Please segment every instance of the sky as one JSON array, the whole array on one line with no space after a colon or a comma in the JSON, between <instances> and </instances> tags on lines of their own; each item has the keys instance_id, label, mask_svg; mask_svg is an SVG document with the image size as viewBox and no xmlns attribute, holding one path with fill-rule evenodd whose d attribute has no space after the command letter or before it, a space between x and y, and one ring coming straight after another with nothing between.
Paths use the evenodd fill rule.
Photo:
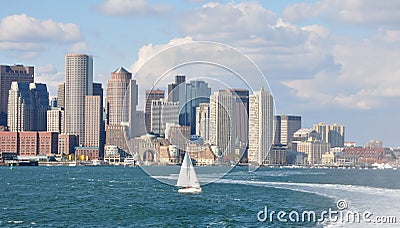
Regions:
<instances>
[{"instance_id":1,"label":"sky","mask_svg":"<svg viewBox=\"0 0 400 228\"><path fill-rule=\"evenodd\" d=\"M51 96L56 96L56 85L64 80L64 62L66 53L78 53L94 55L94 81L103 83L104 89L112 71L122 66L134 73L154 54L170 46L193 41L209 41L229 45L252 59L266 77L274 97L277 114L294 114L302 116L302 127L309 128L319 122L344 124L346 128L345 141L354 141L361 146L373 139L383 141L384 146L400 147L398 130L400 126L400 13L400 1L395 0L375 1L349 0L322 0L318 1L302 0L228 1L176 0L171 1L143 0L88 0L84 1L48 0L0 0L0 64L16 64L33 65L35 69L35 81L47 83Z\"/></svg>"}]
</instances>

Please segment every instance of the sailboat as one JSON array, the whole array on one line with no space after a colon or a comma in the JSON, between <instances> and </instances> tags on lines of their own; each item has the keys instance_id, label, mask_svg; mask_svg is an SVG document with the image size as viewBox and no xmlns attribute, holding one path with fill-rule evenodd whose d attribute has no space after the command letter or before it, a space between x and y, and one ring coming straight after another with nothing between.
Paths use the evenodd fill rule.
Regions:
<instances>
[{"instance_id":1,"label":"sailboat","mask_svg":"<svg viewBox=\"0 0 400 228\"><path fill-rule=\"evenodd\" d=\"M181 167L180 172L176 186L183 187L178 190L179 193L201 193L202 189L201 188L194 168L188 152L186 152Z\"/></svg>"}]
</instances>

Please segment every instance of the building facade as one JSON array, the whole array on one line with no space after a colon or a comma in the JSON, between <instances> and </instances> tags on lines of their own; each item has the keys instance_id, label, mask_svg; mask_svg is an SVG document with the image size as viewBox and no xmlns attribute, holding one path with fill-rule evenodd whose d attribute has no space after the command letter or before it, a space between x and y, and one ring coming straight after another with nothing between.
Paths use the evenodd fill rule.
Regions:
<instances>
[{"instance_id":1,"label":"building facade","mask_svg":"<svg viewBox=\"0 0 400 228\"><path fill-rule=\"evenodd\" d=\"M13 81L18 82L34 83L34 67L32 66L15 65L11 66L7 65L0 65L0 126L7 126L8 102L9 91Z\"/></svg>"},{"instance_id":2,"label":"building facade","mask_svg":"<svg viewBox=\"0 0 400 228\"><path fill-rule=\"evenodd\" d=\"M61 108L54 108L52 109L47 111L47 131L50 132L56 132L60 134L64 133L65 122L64 121L64 110Z\"/></svg>"},{"instance_id":3,"label":"building facade","mask_svg":"<svg viewBox=\"0 0 400 228\"><path fill-rule=\"evenodd\" d=\"M57 87L57 107L59 108L63 108L64 110L65 106L65 82L58 84Z\"/></svg>"},{"instance_id":4,"label":"building facade","mask_svg":"<svg viewBox=\"0 0 400 228\"><path fill-rule=\"evenodd\" d=\"M151 122L152 100L159 100L164 98L165 96L165 92L166 91L157 89L158 90L146 90L145 110L145 120L146 132L150 132L151 130L152 123Z\"/></svg>"},{"instance_id":5,"label":"building facade","mask_svg":"<svg viewBox=\"0 0 400 228\"><path fill-rule=\"evenodd\" d=\"M211 144L219 147L222 152L225 161L231 161L236 160L235 152L236 144L236 101L237 97L230 91L224 90L215 91L210 98L210 133L209 135Z\"/></svg>"},{"instance_id":6,"label":"building facade","mask_svg":"<svg viewBox=\"0 0 400 228\"><path fill-rule=\"evenodd\" d=\"M274 125L275 123L275 136L274 143L276 144L280 144L287 145L292 141L293 135L297 130L301 129L301 116L291 115L276 115Z\"/></svg>"},{"instance_id":7,"label":"building facade","mask_svg":"<svg viewBox=\"0 0 400 228\"><path fill-rule=\"evenodd\" d=\"M93 94L93 57L88 55L78 54L67 54L65 60L65 129L66 133L71 134L78 135L80 142L84 143L85 112L85 96Z\"/></svg>"},{"instance_id":8,"label":"building facade","mask_svg":"<svg viewBox=\"0 0 400 228\"><path fill-rule=\"evenodd\" d=\"M9 91L8 112L8 126L10 131L46 131L47 127L47 111L49 108L49 99L46 85L39 83L12 82L11 87Z\"/></svg>"},{"instance_id":9,"label":"building facade","mask_svg":"<svg viewBox=\"0 0 400 228\"><path fill-rule=\"evenodd\" d=\"M204 141L204 142L208 142L210 138L209 139L210 129L210 104L208 103L201 103L200 102L199 107L196 108L196 135L197 135L201 136Z\"/></svg>"},{"instance_id":10,"label":"building facade","mask_svg":"<svg viewBox=\"0 0 400 228\"><path fill-rule=\"evenodd\" d=\"M249 96L249 137L248 160L249 163L255 163L260 165L269 163L270 153L272 147L273 139L273 97L269 92L262 90L254 92L254 94Z\"/></svg>"},{"instance_id":11,"label":"building facade","mask_svg":"<svg viewBox=\"0 0 400 228\"><path fill-rule=\"evenodd\" d=\"M314 124L313 126L314 130L319 133L323 142L329 143L331 147L344 147L345 137L345 127L342 125L336 123L332 124L328 124L321 122L322 123Z\"/></svg>"},{"instance_id":12,"label":"building facade","mask_svg":"<svg viewBox=\"0 0 400 228\"><path fill-rule=\"evenodd\" d=\"M86 96L85 103L85 128L84 130L85 134L84 143L85 147L97 147L99 150L100 156L102 155L102 151L104 151L104 143L102 135L103 126L102 113L102 103L101 96Z\"/></svg>"},{"instance_id":13,"label":"building facade","mask_svg":"<svg viewBox=\"0 0 400 228\"><path fill-rule=\"evenodd\" d=\"M165 134L166 126L167 123L178 124L179 103L177 102L170 102L162 100L152 100L151 107L151 130L154 134L163 135Z\"/></svg>"}]
</instances>

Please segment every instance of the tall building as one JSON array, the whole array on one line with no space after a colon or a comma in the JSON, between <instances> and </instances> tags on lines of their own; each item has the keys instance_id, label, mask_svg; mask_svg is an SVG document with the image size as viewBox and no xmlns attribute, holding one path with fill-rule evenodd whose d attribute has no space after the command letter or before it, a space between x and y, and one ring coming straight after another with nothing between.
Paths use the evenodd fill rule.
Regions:
<instances>
[{"instance_id":1,"label":"tall building","mask_svg":"<svg viewBox=\"0 0 400 228\"><path fill-rule=\"evenodd\" d=\"M236 113L236 140L240 143L247 145L248 143L249 121L249 90L245 89L229 89L236 97L236 104L235 102L236 108L235 107Z\"/></svg>"},{"instance_id":2,"label":"tall building","mask_svg":"<svg viewBox=\"0 0 400 228\"><path fill-rule=\"evenodd\" d=\"M149 132L151 131L151 109L152 101L155 100L159 100L164 98L165 96L165 91L163 90L158 89L156 90L146 90L145 112L145 121L146 131Z\"/></svg>"},{"instance_id":3,"label":"tall building","mask_svg":"<svg viewBox=\"0 0 400 228\"><path fill-rule=\"evenodd\" d=\"M64 117L64 110L61 108L52 108L52 109L47 111L47 131L50 132L55 132L61 134L64 132L64 124L65 126Z\"/></svg>"},{"instance_id":4,"label":"tall building","mask_svg":"<svg viewBox=\"0 0 400 228\"><path fill-rule=\"evenodd\" d=\"M34 111L33 114L33 126L32 130L37 131L46 131L47 127L47 110L49 110L49 95L46 84L38 83L30 83L30 91L32 103Z\"/></svg>"},{"instance_id":5,"label":"tall building","mask_svg":"<svg viewBox=\"0 0 400 228\"><path fill-rule=\"evenodd\" d=\"M65 106L65 82L58 84L57 87L57 107L59 108L63 108L64 110Z\"/></svg>"},{"instance_id":6,"label":"tall building","mask_svg":"<svg viewBox=\"0 0 400 228\"><path fill-rule=\"evenodd\" d=\"M280 144L287 145L292 141L293 135L297 130L301 129L301 116L291 115L276 115L275 118L275 135L274 144Z\"/></svg>"},{"instance_id":7,"label":"tall building","mask_svg":"<svg viewBox=\"0 0 400 228\"><path fill-rule=\"evenodd\" d=\"M272 147L273 139L273 98L271 94L262 88L260 91L256 91L253 95L250 95L249 100L249 137L248 160L251 163L264 164L268 164L270 161L270 152Z\"/></svg>"},{"instance_id":8,"label":"tall building","mask_svg":"<svg viewBox=\"0 0 400 228\"><path fill-rule=\"evenodd\" d=\"M102 101L101 96L95 95L97 96L86 96L85 103L86 104L85 109L85 128L84 130L85 134L84 139L84 143L85 147L95 147L99 149L100 156L102 156L102 151L104 151L104 139L102 130L104 129L103 126L104 126L102 118Z\"/></svg>"},{"instance_id":9,"label":"tall building","mask_svg":"<svg viewBox=\"0 0 400 228\"><path fill-rule=\"evenodd\" d=\"M126 95L127 89L130 82L131 82L132 74L122 67L120 67L111 73L111 78L107 82L107 92L108 114L108 124L113 125L119 125L123 122L128 122L128 114L127 112L128 108L126 102L124 102Z\"/></svg>"},{"instance_id":10,"label":"tall building","mask_svg":"<svg viewBox=\"0 0 400 228\"><path fill-rule=\"evenodd\" d=\"M153 100L151 104L151 131L155 134L164 135L166 129L167 123L178 124L179 103L177 102L171 102L165 101L161 99L162 100Z\"/></svg>"},{"instance_id":11,"label":"tall building","mask_svg":"<svg viewBox=\"0 0 400 228\"><path fill-rule=\"evenodd\" d=\"M200 102L199 107L196 108L196 135L198 135L202 137L205 142L208 142L209 140L210 128L210 104L208 103L201 103Z\"/></svg>"},{"instance_id":12,"label":"tall building","mask_svg":"<svg viewBox=\"0 0 400 228\"><path fill-rule=\"evenodd\" d=\"M127 96L128 87L131 82L133 87L137 88L136 82L137 81L130 79L132 78L132 74L122 67L120 67L111 73L111 78L107 82L107 113L108 115L107 120L108 122L106 128L106 144L109 145L116 146L128 153L128 148L125 141L125 130L129 121L129 104L128 100L131 96ZM136 88L136 94L132 96L135 96L137 102L137 90Z\"/></svg>"},{"instance_id":13,"label":"tall building","mask_svg":"<svg viewBox=\"0 0 400 228\"><path fill-rule=\"evenodd\" d=\"M16 82L12 82L11 89L9 90L8 113L8 126L10 131L46 131L47 125L47 111L49 107L49 102L47 88L45 84L36 83Z\"/></svg>"},{"instance_id":14,"label":"tall building","mask_svg":"<svg viewBox=\"0 0 400 228\"><path fill-rule=\"evenodd\" d=\"M196 109L200 103L209 103L209 98L211 94L211 88L209 87L207 82L199 80L195 80L185 84L183 83L177 86L179 93L179 111L180 109L179 118L179 125L190 126L192 136L195 133L196 129L195 130L196 124Z\"/></svg>"},{"instance_id":15,"label":"tall building","mask_svg":"<svg viewBox=\"0 0 400 228\"><path fill-rule=\"evenodd\" d=\"M34 81L34 67L32 66L15 65L11 66L5 65L0 65L0 126L6 126L7 124L8 105L8 101L9 91L11 87L11 83L14 81L18 82L22 82L33 83Z\"/></svg>"},{"instance_id":16,"label":"tall building","mask_svg":"<svg viewBox=\"0 0 400 228\"><path fill-rule=\"evenodd\" d=\"M332 148L335 147L344 147L344 143L345 127L342 125L336 123L332 124L326 124L322 122L321 123L315 124L313 126L314 130L319 133L323 142L329 143Z\"/></svg>"},{"instance_id":17,"label":"tall building","mask_svg":"<svg viewBox=\"0 0 400 228\"><path fill-rule=\"evenodd\" d=\"M65 60L65 133L77 135L79 139L79 143L82 144L86 141L84 139L85 115L85 96L93 94L93 57L88 55L78 54L67 54Z\"/></svg>"},{"instance_id":18,"label":"tall building","mask_svg":"<svg viewBox=\"0 0 400 228\"><path fill-rule=\"evenodd\" d=\"M33 119L33 111L32 101L29 88L29 83L17 82L12 82L8 97L8 113L7 118L8 116L7 124L10 131L15 132L26 131L30 131L33 127L33 123L29 120Z\"/></svg>"},{"instance_id":19,"label":"tall building","mask_svg":"<svg viewBox=\"0 0 400 228\"><path fill-rule=\"evenodd\" d=\"M179 91L178 86L183 83L185 83L185 76L183 75L176 75L175 78L175 83L168 84L168 101L173 102L178 102L179 100Z\"/></svg>"},{"instance_id":20,"label":"tall building","mask_svg":"<svg viewBox=\"0 0 400 228\"><path fill-rule=\"evenodd\" d=\"M237 97L231 92L226 90L220 90L215 92L210 97L210 133L209 135L210 139L210 143L217 146L220 150L226 162L232 159L235 155L236 143L236 101Z\"/></svg>"}]
</instances>

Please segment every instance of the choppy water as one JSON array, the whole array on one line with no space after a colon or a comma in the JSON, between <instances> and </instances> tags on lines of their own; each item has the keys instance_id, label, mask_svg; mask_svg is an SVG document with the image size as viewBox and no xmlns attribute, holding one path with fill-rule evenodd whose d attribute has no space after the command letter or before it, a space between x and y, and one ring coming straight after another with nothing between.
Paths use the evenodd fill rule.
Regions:
<instances>
[{"instance_id":1,"label":"choppy water","mask_svg":"<svg viewBox=\"0 0 400 228\"><path fill-rule=\"evenodd\" d=\"M257 213L266 206L271 210L299 211L310 210L319 212L330 208L335 209L337 200L342 199L348 201L348 209L360 211L368 210L376 215L396 215L400 223L400 170L342 170L308 169L263 169L249 173L245 167L236 168L224 178L203 186L203 193L195 195L183 195L178 193L176 187L162 183L146 174L138 167L15 167L12 171L7 167L0 167L0 226L46 227L138 227L143 226L166 227L256 227L269 226L282 227L288 224L275 221L262 223L257 220ZM358 226L358 224L316 223L289 223L290 227L341 226ZM160 171L158 177L173 183L177 177L166 171L164 176L162 169L167 167L159 167ZM209 181L216 177L212 174L199 174L200 182ZM385 227L396 227L392 224Z\"/></svg>"}]
</instances>

